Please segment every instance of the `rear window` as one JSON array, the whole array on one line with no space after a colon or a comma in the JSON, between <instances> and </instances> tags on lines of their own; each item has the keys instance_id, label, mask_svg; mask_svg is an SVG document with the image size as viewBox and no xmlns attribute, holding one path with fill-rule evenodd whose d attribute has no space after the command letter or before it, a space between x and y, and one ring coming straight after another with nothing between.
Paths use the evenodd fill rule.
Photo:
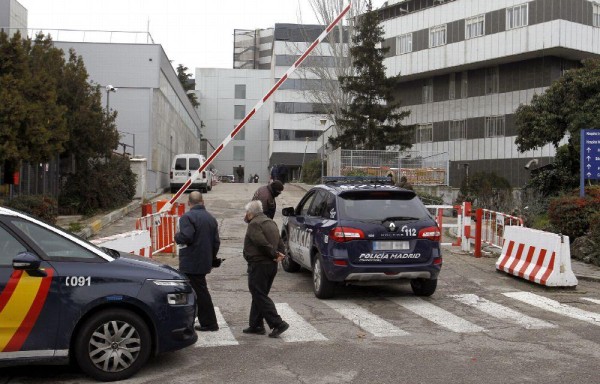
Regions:
<instances>
[{"instance_id":1,"label":"rear window","mask_svg":"<svg viewBox=\"0 0 600 384\"><path fill-rule=\"evenodd\" d=\"M350 220L378 221L382 221L390 217L412 219L421 219L431 216L422 203L412 192L394 191L358 191L356 192L348 192L341 194L338 207L340 218Z\"/></svg>"},{"instance_id":2,"label":"rear window","mask_svg":"<svg viewBox=\"0 0 600 384\"><path fill-rule=\"evenodd\" d=\"M187 159L185 158L177 158L175 161L175 170L187 170Z\"/></svg>"},{"instance_id":3,"label":"rear window","mask_svg":"<svg viewBox=\"0 0 600 384\"><path fill-rule=\"evenodd\" d=\"M192 170L196 170L200 168L200 160L197 158L189 158L189 169Z\"/></svg>"}]
</instances>

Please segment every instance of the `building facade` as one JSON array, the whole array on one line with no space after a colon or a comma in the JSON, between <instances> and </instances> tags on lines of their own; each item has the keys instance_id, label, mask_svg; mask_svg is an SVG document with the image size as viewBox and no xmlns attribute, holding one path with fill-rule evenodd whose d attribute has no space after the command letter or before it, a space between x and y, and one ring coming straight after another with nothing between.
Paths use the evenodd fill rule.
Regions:
<instances>
[{"instance_id":1,"label":"building facade","mask_svg":"<svg viewBox=\"0 0 600 384\"><path fill-rule=\"evenodd\" d=\"M27 18L28 16L27 9L20 4L17 0L0 0L0 30L4 30L10 37L17 31L19 31L22 37L27 37Z\"/></svg>"},{"instance_id":2,"label":"building facade","mask_svg":"<svg viewBox=\"0 0 600 384\"><path fill-rule=\"evenodd\" d=\"M385 45L391 48L384 62L389 76L401 74L402 83L396 94L411 114L405 123L417 125L413 149L425 152L448 153L450 161L450 184L457 188L470 172L493 172L506 178L514 188L523 186L529 178L529 170L524 165L537 158L537 167L551 163L556 150L550 145L537 150L520 153L515 143L516 136L515 111L522 104L528 104L534 95L542 93L567 70L579 66L582 59L600 56L600 4L586 0L497 0L491 1L469 0L408 0L388 2L387 6L379 10L380 21L385 30Z\"/></svg>"},{"instance_id":3,"label":"building facade","mask_svg":"<svg viewBox=\"0 0 600 384\"><path fill-rule=\"evenodd\" d=\"M196 93L200 102L199 110L204 124L203 135L207 142L211 144L207 150L207 156L227 137L246 115L267 92L271 86L271 71L255 69L219 69L197 68L195 73L196 83ZM221 152L212 163L219 175L232 175L236 178L246 182L250 175L258 175L261 182L267 181L269 177L268 161L269 145L269 118L271 114L271 104L267 103L246 123L246 125ZM241 166L242 172L238 177L237 173Z\"/></svg>"}]
</instances>

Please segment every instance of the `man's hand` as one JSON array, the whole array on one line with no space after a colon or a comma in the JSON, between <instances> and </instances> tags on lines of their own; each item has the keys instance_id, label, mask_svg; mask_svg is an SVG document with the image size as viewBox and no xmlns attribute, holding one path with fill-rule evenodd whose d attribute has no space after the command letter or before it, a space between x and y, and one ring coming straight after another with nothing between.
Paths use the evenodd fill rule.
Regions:
<instances>
[{"instance_id":1,"label":"man's hand","mask_svg":"<svg viewBox=\"0 0 600 384\"><path fill-rule=\"evenodd\" d=\"M277 252L277 256L275 260L277 262L278 262L282 261L285 257L285 255L283 253L279 252Z\"/></svg>"}]
</instances>

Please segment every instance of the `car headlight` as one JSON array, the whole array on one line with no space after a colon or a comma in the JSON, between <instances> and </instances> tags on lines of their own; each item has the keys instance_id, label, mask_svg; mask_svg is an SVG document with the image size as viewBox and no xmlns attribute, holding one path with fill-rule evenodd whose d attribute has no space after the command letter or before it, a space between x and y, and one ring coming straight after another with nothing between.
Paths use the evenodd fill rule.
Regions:
<instances>
[{"instance_id":1,"label":"car headlight","mask_svg":"<svg viewBox=\"0 0 600 384\"><path fill-rule=\"evenodd\" d=\"M182 288L184 287L188 284L186 280L152 280L153 283L159 286L170 287L178 287Z\"/></svg>"},{"instance_id":2,"label":"car headlight","mask_svg":"<svg viewBox=\"0 0 600 384\"><path fill-rule=\"evenodd\" d=\"M171 293L167 295L167 301L169 305L183 305L188 303L188 294L186 293Z\"/></svg>"}]
</instances>

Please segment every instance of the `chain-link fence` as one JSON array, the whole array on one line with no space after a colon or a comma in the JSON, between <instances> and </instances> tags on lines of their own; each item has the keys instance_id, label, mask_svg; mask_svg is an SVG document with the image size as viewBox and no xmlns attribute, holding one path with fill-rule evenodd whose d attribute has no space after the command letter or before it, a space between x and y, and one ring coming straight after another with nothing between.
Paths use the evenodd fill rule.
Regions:
<instances>
[{"instance_id":1,"label":"chain-link fence","mask_svg":"<svg viewBox=\"0 0 600 384\"><path fill-rule=\"evenodd\" d=\"M449 158L447 153L407 151L348 150L336 149L327 155L327 176L336 176L364 175L377 176L387 176L391 173L396 181L402 176L406 176L409 182L414 185L448 185L449 171Z\"/></svg>"},{"instance_id":2,"label":"chain-link fence","mask_svg":"<svg viewBox=\"0 0 600 384\"><path fill-rule=\"evenodd\" d=\"M47 196L58 197L59 191L59 157L57 156L48 162L40 163L23 163L17 168L15 173L6 177L5 173L6 171L0 163L0 183L11 179L12 184L0 184L0 198L1 197L10 199L17 196L28 195L43 195Z\"/></svg>"}]
</instances>

